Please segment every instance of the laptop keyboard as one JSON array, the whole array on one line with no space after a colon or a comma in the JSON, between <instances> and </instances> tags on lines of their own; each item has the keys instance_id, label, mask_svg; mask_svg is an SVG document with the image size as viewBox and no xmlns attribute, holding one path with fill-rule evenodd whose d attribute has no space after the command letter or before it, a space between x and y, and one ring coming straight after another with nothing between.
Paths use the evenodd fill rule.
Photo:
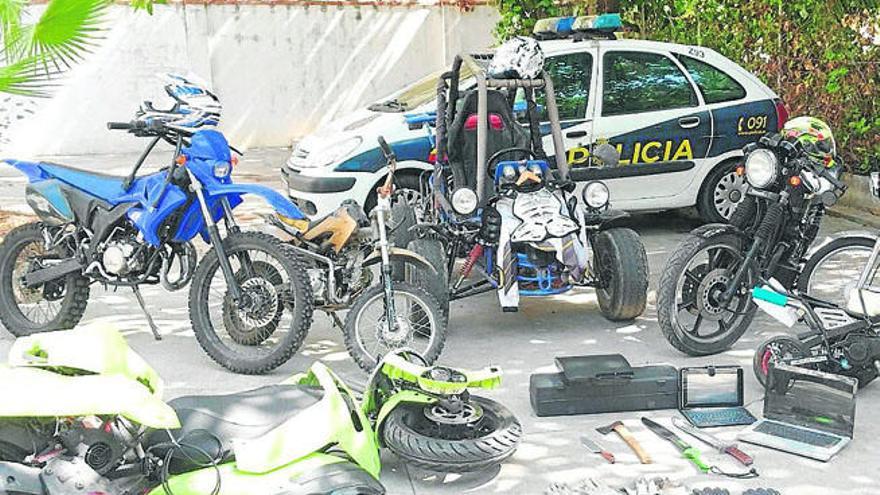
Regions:
<instances>
[{"instance_id":1,"label":"laptop keyboard","mask_svg":"<svg viewBox=\"0 0 880 495\"><path fill-rule=\"evenodd\" d=\"M757 426L754 431L818 447L829 447L839 443L841 438L819 432L808 430L780 423L764 421Z\"/></svg>"},{"instance_id":2,"label":"laptop keyboard","mask_svg":"<svg viewBox=\"0 0 880 495\"><path fill-rule=\"evenodd\" d=\"M746 410L738 408L720 408L718 409L688 410L687 414L692 421L696 424L716 424L720 425L751 424L755 420Z\"/></svg>"}]
</instances>

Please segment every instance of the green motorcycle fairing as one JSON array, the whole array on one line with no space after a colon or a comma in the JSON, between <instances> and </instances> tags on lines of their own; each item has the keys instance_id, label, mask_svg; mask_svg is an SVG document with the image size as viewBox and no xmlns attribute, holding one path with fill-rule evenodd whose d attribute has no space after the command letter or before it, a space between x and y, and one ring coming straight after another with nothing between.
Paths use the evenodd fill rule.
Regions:
<instances>
[{"instance_id":1,"label":"green motorcycle fairing","mask_svg":"<svg viewBox=\"0 0 880 495\"><path fill-rule=\"evenodd\" d=\"M447 381L431 379L429 371L436 367L425 367L407 360L400 354L389 354L384 357L381 368L376 370L369 381L363 404L363 411L369 416L375 415L374 429L377 436L376 441L381 444L380 433L387 416L402 403L429 404L438 401L437 396L461 394L469 388L493 389L501 385L501 368L492 366L476 371L455 370L464 377L459 381ZM378 389L379 375L392 379L409 382L417 386L419 390L403 389L388 396Z\"/></svg>"},{"instance_id":2,"label":"green motorcycle fairing","mask_svg":"<svg viewBox=\"0 0 880 495\"><path fill-rule=\"evenodd\" d=\"M313 453L296 461L266 473L253 473L242 471L237 467L235 461L224 463L215 468L209 467L171 477L167 482L172 494L167 493L161 485L154 488L148 495L203 495L212 493L220 475L220 490L218 495L278 495L290 493L291 485L296 483L299 478L322 466L348 461L340 456L321 453Z\"/></svg>"},{"instance_id":3,"label":"green motorcycle fairing","mask_svg":"<svg viewBox=\"0 0 880 495\"><path fill-rule=\"evenodd\" d=\"M10 349L7 361L10 367L30 367L54 370L62 374L74 375L81 374L119 375L142 384L153 394L161 397L163 390L163 381L156 371L139 355L129 347L123 336L112 326L101 324L92 324L70 330L41 333L18 338Z\"/></svg>"},{"instance_id":4,"label":"green motorcycle fairing","mask_svg":"<svg viewBox=\"0 0 880 495\"><path fill-rule=\"evenodd\" d=\"M343 451L358 465L378 480L381 467L378 447L368 417L358 408L356 399L345 384L321 362L315 362L307 375L296 375L297 384L323 387L324 394L320 401L299 413L263 436L235 443L234 450L237 471L244 473L267 473L318 452L332 445Z\"/></svg>"},{"instance_id":5,"label":"green motorcycle fairing","mask_svg":"<svg viewBox=\"0 0 880 495\"><path fill-rule=\"evenodd\" d=\"M119 375L94 375L76 376L62 375L50 370L35 368L16 368L0 367L0 388L5 396L16 399L0 401L0 417L70 417L119 415L144 426L160 429L181 427L178 418L173 409L142 385Z\"/></svg>"},{"instance_id":6,"label":"green motorcycle fairing","mask_svg":"<svg viewBox=\"0 0 880 495\"><path fill-rule=\"evenodd\" d=\"M9 352L8 365L0 367L0 390L16 400L0 401L0 417L66 417L119 415L139 424L153 428L177 428L181 425L174 410L161 400L162 382L158 375L142 358L129 348L124 339L115 329L102 326L87 326L75 330L43 333L16 339Z\"/></svg>"}]
</instances>

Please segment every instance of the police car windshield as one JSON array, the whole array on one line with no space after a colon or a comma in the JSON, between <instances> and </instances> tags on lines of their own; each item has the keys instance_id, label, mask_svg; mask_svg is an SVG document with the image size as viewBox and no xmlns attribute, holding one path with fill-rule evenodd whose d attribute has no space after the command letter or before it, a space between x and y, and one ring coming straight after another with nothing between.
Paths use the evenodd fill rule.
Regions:
<instances>
[{"instance_id":1,"label":"police car windshield","mask_svg":"<svg viewBox=\"0 0 880 495\"><path fill-rule=\"evenodd\" d=\"M414 83L390 98L384 99L369 106L369 110L380 112L394 113L410 111L435 99L437 88L437 81L440 76L446 69L434 72ZM460 74L461 87L465 88L473 85L473 74L468 67L462 66Z\"/></svg>"}]
</instances>

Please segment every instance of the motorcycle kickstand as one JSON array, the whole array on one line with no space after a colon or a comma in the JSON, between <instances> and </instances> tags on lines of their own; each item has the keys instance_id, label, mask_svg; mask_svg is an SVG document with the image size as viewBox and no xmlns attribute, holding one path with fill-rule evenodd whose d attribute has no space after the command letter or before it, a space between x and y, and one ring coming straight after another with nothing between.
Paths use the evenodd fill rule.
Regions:
<instances>
[{"instance_id":1,"label":"motorcycle kickstand","mask_svg":"<svg viewBox=\"0 0 880 495\"><path fill-rule=\"evenodd\" d=\"M334 326L339 329L342 330L344 327L343 323L340 319L336 312L337 311L328 311L327 313L330 317Z\"/></svg>"},{"instance_id":2,"label":"motorcycle kickstand","mask_svg":"<svg viewBox=\"0 0 880 495\"><path fill-rule=\"evenodd\" d=\"M132 288L137 301L142 311L145 316L148 323L154 336L155 340L160 341L163 339L159 332L158 328L152 318L152 317L146 307L145 303L138 286L134 285Z\"/></svg>"}]
</instances>

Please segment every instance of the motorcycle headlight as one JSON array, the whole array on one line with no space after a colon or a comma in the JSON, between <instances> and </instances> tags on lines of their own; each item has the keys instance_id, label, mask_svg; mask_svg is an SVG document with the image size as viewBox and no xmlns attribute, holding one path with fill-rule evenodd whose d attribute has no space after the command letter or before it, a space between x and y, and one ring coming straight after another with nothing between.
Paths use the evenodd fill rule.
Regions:
<instances>
[{"instance_id":1,"label":"motorcycle headlight","mask_svg":"<svg viewBox=\"0 0 880 495\"><path fill-rule=\"evenodd\" d=\"M584 187L582 195L585 204L591 208L596 209L601 209L608 205L610 198L610 193L608 187L602 182L590 182Z\"/></svg>"},{"instance_id":2,"label":"motorcycle headlight","mask_svg":"<svg viewBox=\"0 0 880 495\"><path fill-rule=\"evenodd\" d=\"M224 178L229 176L231 172L232 166L230 162L218 161L214 163L213 170L213 175L217 178Z\"/></svg>"},{"instance_id":3,"label":"motorcycle headlight","mask_svg":"<svg viewBox=\"0 0 880 495\"><path fill-rule=\"evenodd\" d=\"M454 210L461 215L470 215L476 210L478 201L477 195L472 189L466 188L459 188L453 193L451 202Z\"/></svg>"},{"instance_id":4,"label":"motorcycle headlight","mask_svg":"<svg viewBox=\"0 0 880 495\"><path fill-rule=\"evenodd\" d=\"M759 149L750 153L746 160L745 167L746 177L750 185L756 188L761 189L768 187L776 180L778 172L778 159L774 153L765 149Z\"/></svg>"},{"instance_id":5,"label":"motorcycle headlight","mask_svg":"<svg viewBox=\"0 0 880 495\"><path fill-rule=\"evenodd\" d=\"M340 160L347 157L359 147L363 141L362 137L357 136L337 142L319 150L313 150L305 160L298 164L302 168L314 167L324 167L335 164Z\"/></svg>"}]
</instances>

